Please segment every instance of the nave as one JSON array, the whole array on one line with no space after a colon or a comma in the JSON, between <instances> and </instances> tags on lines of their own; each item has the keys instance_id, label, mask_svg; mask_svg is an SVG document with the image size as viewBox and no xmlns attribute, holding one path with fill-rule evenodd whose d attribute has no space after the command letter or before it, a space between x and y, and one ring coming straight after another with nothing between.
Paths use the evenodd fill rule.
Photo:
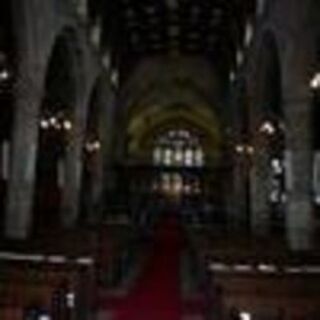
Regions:
<instances>
[{"instance_id":1,"label":"nave","mask_svg":"<svg viewBox=\"0 0 320 320\"><path fill-rule=\"evenodd\" d=\"M0 320L117 320L142 318L237 320L320 320L320 76L320 0L306 0L11 0L0 2Z\"/></svg>"}]
</instances>

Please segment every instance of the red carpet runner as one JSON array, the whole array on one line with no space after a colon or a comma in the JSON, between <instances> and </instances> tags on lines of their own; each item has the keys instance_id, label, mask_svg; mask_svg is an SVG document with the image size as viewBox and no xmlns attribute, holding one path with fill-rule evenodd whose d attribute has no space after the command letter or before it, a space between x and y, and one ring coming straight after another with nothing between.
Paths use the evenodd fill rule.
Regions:
<instances>
[{"instance_id":1,"label":"red carpet runner","mask_svg":"<svg viewBox=\"0 0 320 320\"><path fill-rule=\"evenodd\" d=\"M155 243L146 267L145 271L135 286L126 298L120 304L114 315L114 320L179 320L182 313L182 306L180 290L180 277L179 273L180 259L180 254L182 247L182 237L177 222L172 218L159 226L155 233Z\"/></svg>"}]
</instances>

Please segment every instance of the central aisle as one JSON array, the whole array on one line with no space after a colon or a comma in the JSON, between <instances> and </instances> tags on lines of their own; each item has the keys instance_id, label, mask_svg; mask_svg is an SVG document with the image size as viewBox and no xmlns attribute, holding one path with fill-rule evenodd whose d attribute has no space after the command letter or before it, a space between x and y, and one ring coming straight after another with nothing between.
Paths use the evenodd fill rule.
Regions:
<instances>
[{"instance_id":1,"label":"central aisle","mask_svg":"<svg viewBox=\"0 0 320 320\"><path fill-rule=\"evenodd\" d=\"M182 306L180 288L180 256L182 248L182 233L177 221L174 217L170 217L160 224L155 233L154 245L151 250L149 259L147 262L146 269L138 280L136 285L125 299L120 303L119 307L115 312L114 320L177 320L181 319L182 310Z\"/></svg>"}]
</instances>

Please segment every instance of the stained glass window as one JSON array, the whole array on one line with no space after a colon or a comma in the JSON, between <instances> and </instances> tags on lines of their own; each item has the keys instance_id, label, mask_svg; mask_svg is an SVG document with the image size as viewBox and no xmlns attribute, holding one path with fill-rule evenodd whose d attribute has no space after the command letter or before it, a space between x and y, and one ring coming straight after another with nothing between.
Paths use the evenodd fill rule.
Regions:
<instances>
[{"instance_id":1,"label":"stained glass window","mask_svg":"<svg viewBox=\"0 0 320 320\"><path fill-rule=\"evenodd\" d=\"M154 141L153 156L153 166L160 167L169 168L170 172L162 172L160 176L156 178L152 185L152 189L157 192L161 192L173 196L179 196L183 194L188 195L197 194L201 192L200 182L198 176L192 176L192 179L179 171L180 168L196 168L203 167L205 163L205 155L198 135L184 128L180 128L176 129L171 129L157 136ZM176 168L177 170L171 170Z\"/></svg>"},{"instance_id":2,"label":"stained glass window","mask_svg":"<svg viewBox=\"0 0 320 320\"><path fill-rule=\"evenodd\" d=\"M204 164L204 152L202 147L198 136L185 129L180 129L174 130L172 129L158 136L155 141L153 152L153 164L156 166L179 167L202 167Z\"/></svg>"}]
</instances>

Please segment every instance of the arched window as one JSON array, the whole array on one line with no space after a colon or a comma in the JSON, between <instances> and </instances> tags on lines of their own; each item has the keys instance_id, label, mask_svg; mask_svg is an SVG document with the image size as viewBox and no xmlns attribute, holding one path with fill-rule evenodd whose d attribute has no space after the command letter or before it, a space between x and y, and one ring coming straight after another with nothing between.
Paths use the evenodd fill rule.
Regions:
<instances>
[{"instance_id":1,"label":"arched window","mask_svg":"<svg viewBox=\"0 0 320 320\"><path fill-rule=\"evenodd\" d=\"M202 168L205 164L205 154L198 135L184 128L179 128L166 131L157 136L154 141L152 159L154 167L163 169L152 185L153 190L173 196L190 195L200 194L201 190L199 176L191 173L186 174L180 169L195 170Z\"/></svg>"},{"instance_id":2,"label":"arched window","mask_svg":"<svg viewBox=\"0 0 320 320\"><path fill-rule=\"evenodd\" d=\"M204 166L204 153L199 137L188 130L184 129L178 129L174 130L172 129L156 137L153 150L153 166L178 167L178 168L185 167L200 167Z\"/></svg>"}]
</instances>

